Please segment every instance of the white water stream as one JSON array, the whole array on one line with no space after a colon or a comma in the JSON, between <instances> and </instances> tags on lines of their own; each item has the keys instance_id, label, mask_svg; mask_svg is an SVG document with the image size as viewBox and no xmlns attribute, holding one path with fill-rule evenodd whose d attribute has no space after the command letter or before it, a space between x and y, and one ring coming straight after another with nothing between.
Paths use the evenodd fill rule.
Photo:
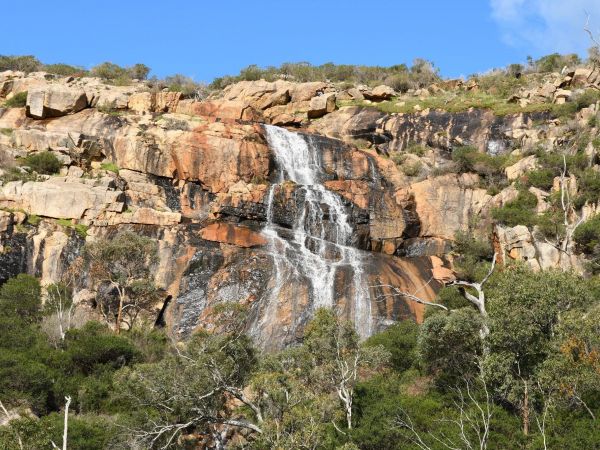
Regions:
<instances>
[{"instance_id":1,"label":"white water stream","mask_svg":"<svg viewBox=\"0 0 600 450\"><path fill-rule=\"evenodd\" d=\"M280 292L296 279L302 278L309 283L309 294L314 308L322 307L333 308L336 304L336 298L344 297L351 302L357 331L364 338L371 334L372 319L369 292L363 269L362 253L352 246L353 229L346 209L340 197L324 187L322 183L324 173L321 165L319 149L303 136L275 126L265 125L266 134L269 145L275 155L278 168L278 181L270 187L267 202L267 224L263 232L270 238L271 251L275 262L275 285L270 294L272 306L276 305ZM291 238L285 239L279 235L281 230L273 221L273 213L275 193L286 182L294 182L305 198L299 206L291 232ZM351 280L347 280L344 287L337 286L343 292L336 292L336 275L342 269L351 271Z\"/></svg>"}]
</instances>

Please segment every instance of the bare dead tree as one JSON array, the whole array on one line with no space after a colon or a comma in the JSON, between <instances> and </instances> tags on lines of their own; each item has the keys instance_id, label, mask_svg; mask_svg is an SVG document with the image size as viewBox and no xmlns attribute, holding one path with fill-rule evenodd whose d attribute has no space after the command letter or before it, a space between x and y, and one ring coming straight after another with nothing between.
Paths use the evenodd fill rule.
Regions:
<instances>
[{"instance_id":1,"label":"bare dead tree","mask_svg":"<svg viewBox=\"0 0 600 450\"><path fill-rule=\"evenodd\" d=\"M69 396L65 396L66 404L65 402L64 422L63 433L62 450L67 450L68 434L68 415L70 404L73 399ZM53 449L61 450L52 440L51 442Z\"/></svg>"},{"instance_id":2,"label":"bare dead tree","mask_svg":"<svg viewBox=\"0 0 600 450\"><path fill-rule=\"evenodd\" d=\"M559 251L559 261L562 262L564 257L570 257L573 253L573 246L574 242L573 237L576 229L585 221L586 217L583 212L578 213L575 208L570 193L569 178L567 176L568 171L566 159L566 155L563 154L563 168L559 179L560 191L560 204L563 218L562 223L564 230L563 234L557 226L555 238L555 243L546 238L545 241L554 247Z\"/></svg>"},{"instance_id":3,"label":"bare dead tree","mask_svg":"<svg viewBox=\"0 0 600 450\"><path fill-rule=\"evenodd\" d=\"M594 49L596 54L600 57L600 39L596 37L596 36L590 29L589 25L590 19L590 15L586 11L586 21L583 30L588 34L589 38L592 43L592 49ZM595 68L599 61L592 58L592 63Z\"/></svg>"},{"instance_id":4,"label":"bare dead tree","mask_svg":"<svg viewBox=\"0 0 600 450\"><path fill-rule=\"evenodd\" d=\"M483 279L479 282L471 282L463 280L454 280L447 284L447 286L458 286L463 297L475 306L484 320L482 322L481 337L484 338L490 333L486 323L487 315L485 299L485 294L483 288L485 284L491 276L495 268L497 256L497 253L494 253L489 271ZM404 297L411 301L428 306L436 307L451 312L446 306L433 302L425 300L415 294L425 286L431 282L431 278L426 284L413 293L403 291L396 287L388 284L376 285L372 287L384 287L392 290L394 294L383 294L377 297L377 300L391 296L397 296ZM475 290L476 296L469 292L468 289Z\"/></svg>"}]
</instances>

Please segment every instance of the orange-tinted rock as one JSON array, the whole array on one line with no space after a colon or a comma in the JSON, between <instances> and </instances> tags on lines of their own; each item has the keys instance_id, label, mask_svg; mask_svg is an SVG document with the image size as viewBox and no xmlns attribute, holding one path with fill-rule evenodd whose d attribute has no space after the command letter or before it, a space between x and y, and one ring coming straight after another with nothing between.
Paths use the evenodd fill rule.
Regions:
<instances>
[{"instance_id":1,"label":"orange-tinted rock","mask_svg":"<svg viewBox=\"0 0 600 450\"><path fill-rule=\"evenodd\" d=\"M446 267L444 267L443 262L440 258L436 256L431 256L432 270L432 277L436 280L440 282L445 284L455 280L456 276L452 270Z\"/></svg>"},{"instance_id":2,"label":"orange-tinted rock","mask_svg":"<svg viewBox=\"0 0 600 450\"><path fill-rule=\"evenodd\" d=\"M188 180L199 180L214 193L227 191L229 187L240 180L248 183L255 179L267 179L269 174L270 154L269 150L261 135L259 126L225 124L217 122L199 126L191 132L183 134L180 139L172 144L171 153L173 168L173 174L176 178Z\"/></svg>"},{"instance_id":3,"label":"orange-tinted rock","mask_svg":"<svg viewBox=\"0 0 600 450\"><path fill-rule=\"evenodd\" d=\"M370 189L367 182L358 180L331 180L324 183L325 187L337 193L352 202L360 208L367 209L369 205L369 197Z\"/></svg>"},{"instance_id":4,"label":"orange-tinted rock","mask_svg":"<svg viewBox=\"0 0 600 450\"><path fill-rule=\"evenodd\" d=\"M206 240L219 242L233 245L244 248L248 248L265 245L267 241L262 235L247 228L226 223L214 223L202 229L200 232L201 237Z\"/></svg>"},{"instance_id":5,"label":"orange-tinted rock","mask_svg":"<svg viewBox=\"0 0 600 450\"><path fill-rule=\"evenodd\" d=\"M259 121L262 117L259 111L252 107L240 101L216 100L195 101L193 100L184 100L179 102L176 108L177 113L203 117L213 120L234 121L238 120L249 121Z\"/></svg>"}]
</instances>

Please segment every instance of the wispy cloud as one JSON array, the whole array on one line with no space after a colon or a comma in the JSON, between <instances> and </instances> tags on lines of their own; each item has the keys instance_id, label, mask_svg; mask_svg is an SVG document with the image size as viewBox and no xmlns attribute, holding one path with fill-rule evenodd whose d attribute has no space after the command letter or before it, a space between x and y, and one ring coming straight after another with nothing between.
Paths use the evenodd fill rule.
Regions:
<instances>
[{"instance_id":1,"label":"wispy cloud","mask_svg":"<svg viewBox=\"0 0 600 450\"><path fill-rule=\"evenodd\" d=\"M563 53L574 52L584 54L591 43L583 29L586 19L586 13L590 15L590 27L593 31L600 30L600 0L490 0L493 18L499 25L503 34L503 40L510 45L537 53L546 53L559 52Z\"/></svg>"}]
</instances>

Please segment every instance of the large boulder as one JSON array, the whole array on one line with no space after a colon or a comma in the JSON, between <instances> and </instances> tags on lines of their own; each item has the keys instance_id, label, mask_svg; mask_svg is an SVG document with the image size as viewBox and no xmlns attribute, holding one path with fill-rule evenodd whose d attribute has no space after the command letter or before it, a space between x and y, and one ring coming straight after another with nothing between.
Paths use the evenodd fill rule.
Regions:
<instances>
[{"instance_id":1,"label":"large boulder","mask_svg":"<svg viewBox=\"0 0 600 450\"><path fill-rule=\"evenodd\" d=\"M310 107L307 112L308 118L312 119L321 117L326 114L333 112L336 108L336 98L335 93L327 93L313 97L310 101Z\"/></svg>"},{"instance_id":2,"label":"large boulder","mask_svg":"<svg viewBox=\"0 0 600 450\"><path fill-rule=\"evenodd\" d=\"M537 159L535 155L530 155L520 160L514 164L505 168L505 173L508 179L508 180L512 181L517 179L528 172L536 169L538 164Z\"/></svg>"},{"instance_id":3,"label":"large boulder","mask_svg":"<svg viewBox=\"0 0 600 450\"><path fill-rule=\"evenodd\" d=\"M58 85L50 85L40 89L36 89L28 92L26 107L27 116L37 119L42 119L54 117L58 117L73 113L79 112L88 106L88 102L87 97L83 89L69 87Z\"/></svg>"},{"instance_id":4,"label":"large boulder","mask_svg":"<svg viewBox=\"0 0 600 450\"><path fill-rule=\"evenodd\" d=\"M365 98L369 100L378 102L381 101L388 100L394 96L397 95L394 89L388 86L384 85L379 85L371 90L367 90L362 93Z\"/></svg>"}]
</instances>

